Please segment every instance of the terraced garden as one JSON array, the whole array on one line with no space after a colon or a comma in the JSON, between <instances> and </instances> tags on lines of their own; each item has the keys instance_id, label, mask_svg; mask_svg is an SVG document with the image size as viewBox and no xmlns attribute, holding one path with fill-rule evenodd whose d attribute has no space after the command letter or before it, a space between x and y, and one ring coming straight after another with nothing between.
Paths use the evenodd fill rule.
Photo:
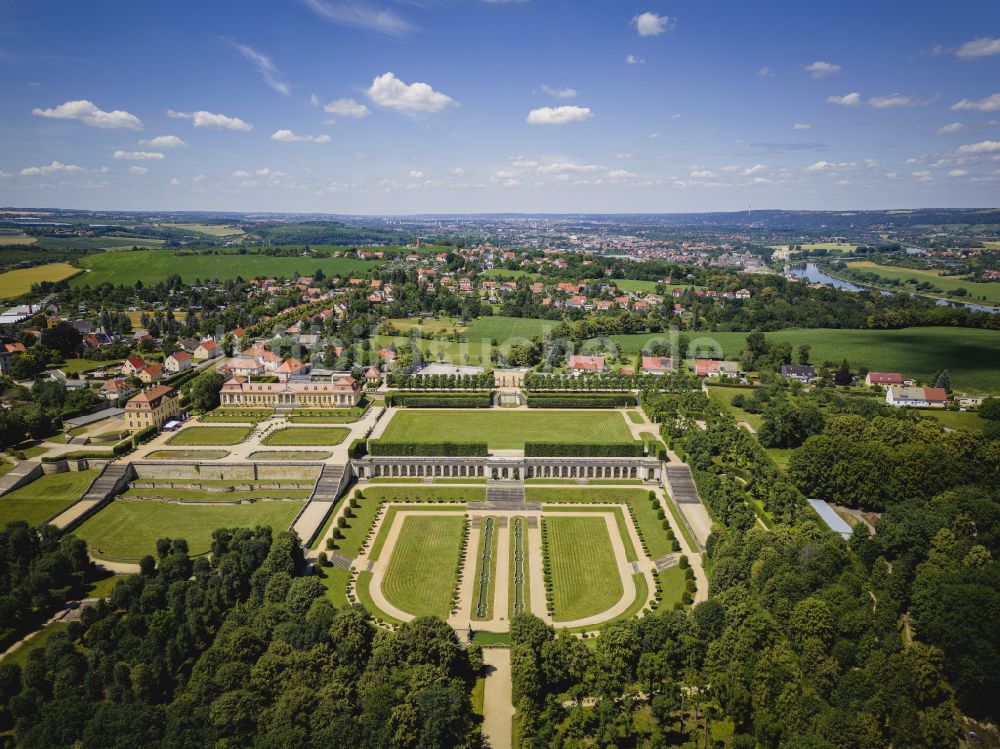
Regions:
<instances>
[{"instance_id":1,"label":"terraced garden","mask_svg":"<svg viewBox=\"0 0 1000 749\"><path fill-rule=\"evenodd\" d=\"M0 497L0 527L13 520L23 520L34 526L40 525L48 519L79 499L100 472L96 470L78 471L41 476L30 483Z\"/></svg>"},{"instance_id":2,"label":"terraced garden","mask_svg":"<svg viewBox=\"0 0 1000 749\"><path fill-rule=\"evenodd\" d=\"M430 615L448 618L457 579L456 569L465 520L461 515L434 515L429 513L423 516L408 516L404 520L382 583L382 590L388 601L402 610L415 615Z\"/></svg>"},{"instance_id":3,"label":"terraced garden","mask_svg":"<svg viewBox=\"0 0 1000 749\"><path fill-rule=\"evenodd\" d=\"M245 440L252 430L248 427L206 427L194 426L181 430L167 440L167 444L181 446L228 446L237 444Z\"/></svg>"},{"instance_id":4,"label":"terraced garden","mask_svg":"<svg viewBox=\"0 0 1000 749\"><path fill-rule=\"evenodd\" d=\"M544 519L548 536L547 561L551 569L554 612L554 622L571 621L598 614L612 607L622 597L624 590L604 517L565 517L551 516Z\"/></svg>"},{"instance_id":5,"label":"terraced garden","mask_svg":"<svg viewBox=\"0 0 1000 749\"><path fill-rule=\"evenodd\" d=\"M350 429L335 427L288 427L273 432L264 440L264 444L271 446L332 446L340 444L350 433Z\"/></svg>"}]
</instances>

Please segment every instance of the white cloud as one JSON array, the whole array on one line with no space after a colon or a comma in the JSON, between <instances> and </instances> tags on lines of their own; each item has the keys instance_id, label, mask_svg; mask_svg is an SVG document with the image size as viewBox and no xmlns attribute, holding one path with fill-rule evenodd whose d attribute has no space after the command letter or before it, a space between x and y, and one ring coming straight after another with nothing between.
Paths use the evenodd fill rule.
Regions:
<instances>
[{"instance_id":1,"label":"white cloud","mask_svg":"<svg viewBox=\"0 0 1000 749\"><path fill-rule=\"evenodd\" d=\"M408 174L409 179L422 179L424 176L424 172L417 170L411 170Z\"/></svg>"},{"instance_id":2,"label":"white cloud","mask_svg":"<svg viewBox=\"0 0 1000 749\"><path fill-rule=\"evenodd\" d=\"M563 88L555 88L551 87L546 84L542 84L538 87L541 91L553 97L562 99L567 98L575 98L579 93L574 89L569 87Z\"/></svg>"},{"instance_id":3,"label":"white cloud","mask_svg":"<svg viewBox=\"0 0 1000 749\"><path fill-rule=\"evenodd\" d=\"M238 170L233 172L231 176L234 178L243 179L251 177L251 175L248 171L242 170Z\"/></svg>"},{"instance_id":4,"label":"white cloud","mask_svg":"<svg viewBox=\"0 0 1000 749\"><path fill-rule=\"evenodd\" d=\"M175 177L169 180L168 186L173 187L181 186L182 182L179 178Z\"/></svg>"},{"instance_id":5,"label":"white cloud","mask_svg":"<svg viewBox=\"0 0 1000 749\"><path fill-rule=\"evenodd\" d=\"M928 182L933 181L933 177L930 171L923 170L921 171L915 171L910 174L921 182Z\"/></svg>"},{"instance_id":6,"label":"white cloud","mask_svg":"<svg viewBox=\"0 0 1000 749\"><path fill-rule=\"evenodd\" d=\"M689 173L691 177L700 179L709 178L716 176L712 170L701 168L693 168Z\"/></svg>"},{"instance_id":7,"label":"white cloud","mask_svg":"<svg viewBox=\"0 0 1000 749\"><path fill-rule=\"evenodd\" d=\"M406 112L425 112L436 113L455 103L451 97L436 91L428 83L418 82L406 84L395 76L391 71L375 78L367 91L369 98L379 106Z\"/></svg>"},{"instance_id":8,"label":"white cloud","mask_svg":"<svg viewBox=\"0 0 1000 749\"><path fill-rule=\"evenodd\" d=\"M530 111L526 119L527 124L542 125L560 125L588 120L593 114L590 108L570 105L557 107L544 107L536 109Z\"/></svg>"},{"instance_id":9,"label":"white cloud","mask_svg":"<svg viewBox=\"0 0 1000 749\"><path fill-rule=\"evenodd\" d=\"M310 107L315 107L319 106L320 101L318 96L314 93L312 93L309 98L308 103Z\"/></svg>"},{"instance_id":10,"label":"white cloud","mask_svg":"<svg viewBox=\"0 0 1000 749\"><path fill-rule=\"evenodd\" d=\"M842 71L842 66L824 61L817 61L805 66L804 69L812 78L819 78L837 74Z\"/></svg>"},{"instance_id":11,"label":"white cloud","mask_svg":"<svg viewBox=\"0 0 1000 749\"><path fill-rule=\"evenodd\" d=\"M955 122L948 124L937 129L938 134L947 135L958 133L965 128L964 124L960 122Z\"/></svg>"},{"instance_id":12,"label":"white cloud","mask_svg":"<svg viewBox=\"0 0 1000 749\"><path fill-rule=\"evenodd\" d=\"M414 30L414 26L388 9L377 9L360 0L344 0L340 2L324 2L320 0L301 0L305 6L327 20L337 24L374 31L391 37L402 38Z\"/></svg>"},{"instance_id":13,"label":"white cloud","mask_svg":"<svg viewBox=\"0 0 1000 749\"><path fill-rule=\"evenodd\" d=\"M745 176L749 176L757 174L766 170L768 168L762 164L755 164L754 166L744 169L742 173Z\"/></svg>"},{"instance_id":14,"label":"white cloud","mask_svg":"<svg viewBox=\"0 0 1000 749\"><path fill-rule=\"evenodd\" d=\"M292 131L288 129L279 129L269 137L273 140L281 142L303 142L326 143L330 141L330 136L325 134L317 135L297 135Z\"/></svg>"},{"instance_id":15,"label":"white cloud","mask_svg":"<svg viewBox=\"0 0 1000 749\"><path fill-rule=\"evenodd\" d=\"M955 56L962 59L972 59L991 56L1000 54L1000 38L983 37L962 44L955 53Z\"/></svg>"},{"instance_id":16,"label":"white cloud","mask_svg":"<svg viewBox=\"0 0 1000 749\"><path fill-rule=\"evenodd\" d=\"M556 162L537 166L536 170L538 174L547 175L573 173L595 173L603 171L604 167L598 165L588 164L580 164L569 162Z\"/></svg>"},{"instance_id":17,"label":"white cloud","mask_svg":"<svg viewBox=\"0 0 1000 749\"><path fill-rule=\"evenodd\" d=\"M987 112L1000 111L1000 93L996 93L977 100L962 99L950 108L954 111L972 111Z\"/></svg>"},{"instance_id":18,"label":"white cloud","mask_svg":"<svg viewBox=\"0 0 1000 749\"><path fill-rule=\"evenodd\" d=\"M133 166L129 168L129 172L134 175L142 175L147 173L148 169L144 167L138 166Z\"/></svg>"},{"instance_id":19,"label":"white cloud","mask_svg":"<svg viewBox=\"0 0 1000 749\"><path fill-rule=\"evenodd\" d=\"M857 165L853 162L842 162L838 163L822 160L805 167L805 171L810 172L816 172L850 168L851 168Z\"/></svg>"},{"instance_id":20,"label":"white cloud","mask_svg":"<svg viewBox=\"0 0 1000 749\"><path fill-rule=\"evenodd\" d=\"M648 11L633 17L631 23L636 29L640 36L655 36L661 34L674 25L675 20L667 16L661 16Z\"/></svg>"},{"instance_id":21,"label":"white cloud","mask_svg":"<svg viewBox=\"0 0 1000 749\"><path fill-rule=\"evenodd\" d=\"M902 107L908 107L921 106L927 104L928 100L905 94L895 93L887 96L873 97L869 100L870 106L877 108Z\"/></svg>"},{"instance_id":22,"label":"white cloud","mask_svg":"<svg viewBox=\"0 0 1000 749\"><path fill-rule=\"evenodd\" d=\"M161 160L165 158L164 154L160 152L136 151L132 151L116 150L113 155L114 159L135 161L144 160Z\"/></svg>"},{"instance_id":23,"label":"white cloud","mask_svg":"<svg viewBox=\"0 0 1000 749\"><path fill-rule=\"evenodd\" d=\"M657 132L650 132L647 137L651 140L655 140L659 138L661 133Z\"/></svg>"},{"instance_id":24,"label":"white cloud","mask_svg":"<svg viewBox=\"0 0 1000 749\"><path fill-rule=\"evenodd\" d=\"M612 170L608 172L608 177L612 179L625 179L632 178L638 176L633 172L622 169L617 170Z\"/></svg>"},{"instance_id":25,"label":"white cloud","mask_svg":"<svg viewBox=\"0 0 1000 749\"><path fill-rule=\"evenodd\" d=\"M371 114L371 110L365 105L356 101L352 98L343 98L327 103L323 108L325 112L335 114L342 117L355 118L364 118Z\"/></svg>"},{"instance_id":26,"label":"white cloud","mask_svg":"<svg viewBox=\"0 0 1000 749\"><path fill-rule=\"evenodd\" d=\"M30 176L47 175L59 173L76 173L84 171L83 168L76 165L68 164L53 160L49 165L37 167L27 167L20 170L20 175L25 176Z\"/></svg>"},{"instance_id":27,"label":"white cloud","mask_svg":"<svg viewBox=\"0 0 1000 749\"><path fill-rule=\"evenodd\" d=\"M793 126L793 130L807 130L811 129L811 124L807 123L794 123Z\"/></svg>"},{"instance_id":28,"label":"white cloud","mask_svg":"<svg viewBox=\"0 0 1000 749\"><path fill-rule=\"evenodd\" d=\"M242 131L252 131L252 126L238 117L231 117L221 114L200 110L192 113L175 111L168 109L167 114L170 118L191 120L194 126L215 129L224 129Z\"/></svg>"},{"instance_id":29,"label":"white cloud","mask_svg":"<svg viewBox=\"0 0 1000 749\"><path fill-rule=\"evenodd\" d=\"M615 158L624 160L628 160L633 158L633 154L629 152L621 152L614 155Z\"/></svg>"},{"instance_id":30,"label":"white cloud","mask_svg":"<svg viewBox=\"0 0 1000 749\"><path fill-rule=\"evenodd\" d=\"M2 170L0 170L0 178L7 178L12 176L11 174Z\"/></svg>"},{"instance_id":31,"label":"white cloud","mask_svg":"<svg viewBox=\"0 0 1000 749\"><path fill-rule=\"evenodd\" d=\"M955 178L968 176L968 172L966 170L958 169L953 169L948 172L946 176Z\"/></svg>"},{"instance_id":32,"label":"white cloud","mask_svg":"<svg viewBox=\"0 0 1000 749\"><path fill-rule=\"evenodd\" d=\"M629 54L626 58L626 63L630 65L643 64L645 60L633 54Z\"/></svg>"},{"instance_id":33,"label":"white cloud","mask_svg":"<svg viewBox=\"0 0 1000 749\"><path fill-rule=\"evenodd\" d=\"M187 145L185 141L177 136L169 135L155 137L150 139L143 139L138 141L139 145L157 148L179 148Z\"/></svg>"},{"instance_id":34,"label":"white cloud","mask_svg":"<svg viewBox=\"0 0 1000 749\"><path fill-rule=\"evenodd\" d=\"M242 54L244 58L252 63L265 83L274 90L286 96L291 94L289 85L281 79L281 75L274 64L270 57L232 39L223 36L224 40Z\"/></svg>"},{"instance_id":35,"label":"white cloud","mask_svg":"<svg viewBox=\"0 0 1000 749\"><path fill-rule=\"evenodd\" d=\"M972 154L993 153L1000 152L1000 141L987 140L976 143L964 145L957 149L959 154Z\"/></svg>"},{"instance_id":36,"label":"white cloud","mask_svg":"<svg viewBox=\"0 0 1000 749\"><path fill-rule=\"evenodd\" d=\"M760 68L756 71L757 75L763 77L772 77L775 75L769 66L765 66Z\"/></svg>"},{"instance_id":37,"label":"white cloud","mask_svg":"<svg viewBox=\"0 0 1000 749\"><path fill-rule=\"evenodd\" d=\"M845 95L832 95L827 98L827 102L841 106L854 107L860 106L861 102L861 95L857 92L852 92Z\"/></svg>"},{"instance_id":38,"label":"white cloud","mask_svg":"<svg viewBox=\"0 0 1000 749\"><path fill-rule=\"evenodd\" d=\"M93 127L108 129L124 129L139 130L143 129L143 123L139 118L125 111L119 110L108 112L101 110L89 100L77 100L66 102L54 108L45 109L37 108L32 110L34 115L48 118L77 120Z\"/></svg>"}]
</instances>

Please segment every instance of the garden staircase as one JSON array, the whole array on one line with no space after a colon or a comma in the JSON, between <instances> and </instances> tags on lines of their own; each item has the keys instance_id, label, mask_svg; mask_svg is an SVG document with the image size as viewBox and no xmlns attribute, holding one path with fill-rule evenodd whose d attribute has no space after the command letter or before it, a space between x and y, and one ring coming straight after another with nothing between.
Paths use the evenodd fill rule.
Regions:
<instances>
[{"instance_id":1,"label":"garden staircase","mask_svg":"<svg viewBox=\"0 0 1000 749\"><path fill-rule=\"evenodd\" d=\"M689 466L685 464L677 465L666 465L666 482L669 493L676 503L702 504Z\"/></svg>"}]
</instances>

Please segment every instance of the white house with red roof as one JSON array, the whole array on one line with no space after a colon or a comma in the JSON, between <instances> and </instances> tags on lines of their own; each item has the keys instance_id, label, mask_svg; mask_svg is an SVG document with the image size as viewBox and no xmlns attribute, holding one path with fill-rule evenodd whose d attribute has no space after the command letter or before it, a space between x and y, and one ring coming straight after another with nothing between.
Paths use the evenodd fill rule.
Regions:
<instances>
[{"instance_id":1,"label":"white house with red roof","mask_svg":"<svg viewBox=\"0 0 1000 749\"><path fill-rule=\"evenodd\" d=\"M605 356L594 356L574 355L569 357L567 364L567 368L575 372L606 372Z\"/></svg>"},{"instance_id":2,"label":"white house with red roof","mask_svg":"<svg viewBox=\"0 0 1000 749\"><path fill-rule=\"evenodd\" d=\"M661 375L673 372L673 361L671 357L651 356L643 356L641 361L643 374Z\"/></svg>"}]
</instances>

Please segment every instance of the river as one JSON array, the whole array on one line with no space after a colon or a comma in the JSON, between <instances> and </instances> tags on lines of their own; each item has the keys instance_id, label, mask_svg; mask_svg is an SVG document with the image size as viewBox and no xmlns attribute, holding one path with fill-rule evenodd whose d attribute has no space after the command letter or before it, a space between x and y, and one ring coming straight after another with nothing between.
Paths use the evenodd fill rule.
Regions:
<instances>
[{"instance_id":1,"label":"river","mask_svg":"<svg viewBox=\"0 0 1000 749\"><path fill-rule=\"evenodd\" d=\"M785 273L799 279L807 280L813 283L820 283L830 285L841 290L856 291L877 291L886 296L898 293L913 293L911 292L898 292L886 289L861 285L832 276L821 270L816 263L811 262L806 264L786 265L784 269ZM924 295L916 294L932 301L941 306L956 305L965 307L973 311L996 313L1000 310L991 307L970 303L947 300Z\"/></svg>"}]
</instances>

